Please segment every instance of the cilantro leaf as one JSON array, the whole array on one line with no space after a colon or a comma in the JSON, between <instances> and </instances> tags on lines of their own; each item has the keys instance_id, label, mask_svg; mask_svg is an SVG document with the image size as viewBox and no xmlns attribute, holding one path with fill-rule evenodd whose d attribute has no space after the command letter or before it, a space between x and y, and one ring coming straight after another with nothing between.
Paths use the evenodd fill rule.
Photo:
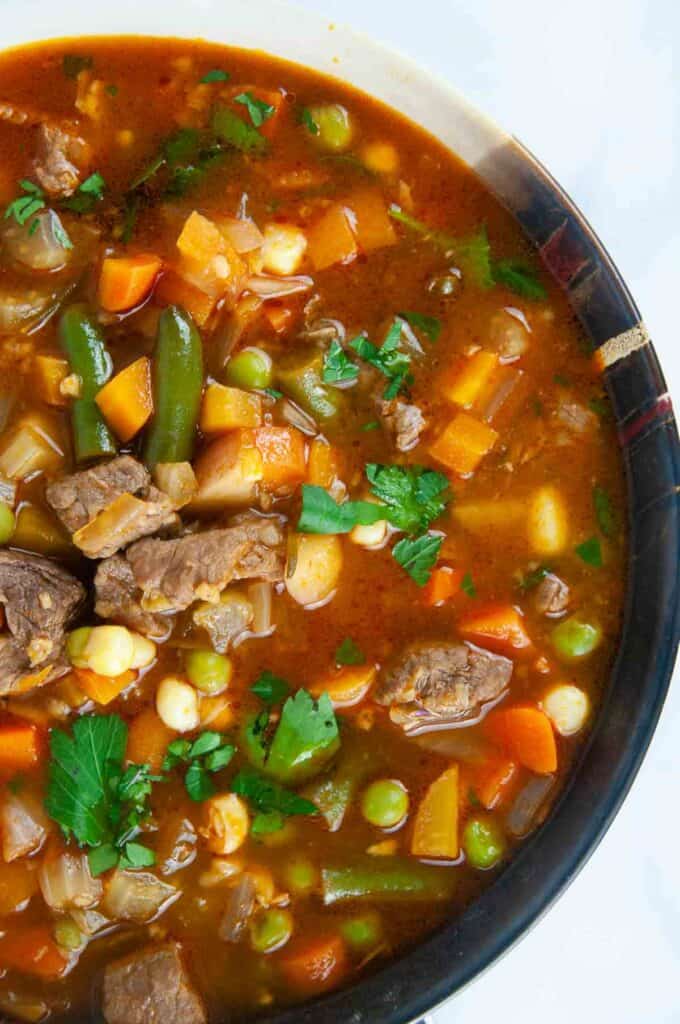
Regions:
<instances>
[{"instance_id":1,"label":"cilantro leaf","mask_svg":"<svg viewBox=\"0 0 680 1024\"><path fill-rule=\"evenodd\" d=\"M419 586L424 586L429 580L432 569L436 562L443 541L443 537L427 533L415 539L404 538L395 545L392 551L393 557L400 564Z\"/></svg>"},{"instance_id":2,"label":"cilantro leaf","mask_svg":"<svg viewBox=\"0 0 680 1024\"><path fill-rule=\"evenodd\" d=\"M68 234L64 228L58 215L53 213L52 225L52 229L55 239L62 248L69 250L73 248L73 244Z\"/></svg>"},{"instance_id":3,"label":"cilantro leaf","mask_svg":"<svg viewBox=\"0 0 680 1024\"><path fill-rule=\"evenodd\" d=\"M256 98L251 92L244 92L235 97L235 102L245 106L251 119L252 124L256 128L261 127L263 123L275 114L276 108L272 105Z\"/></svg>"},{"instance_id":4,"label":"cilantro leaf","mask_svg":"<svg viewBox=\"0 0 680 1024\"><path fill-rule=\"evenodd\" d=\"M335 661L337 665L353 666L354 665L361 665L365 663L365 655L351 637L346 637L337 648L335 654Z\"/></svg>"},{"instance_id":5,"label":"cilantro leaf","mask_svg":"<svg viewBox=\"0 0 680 1024\"><path fill-rule=\"evenodd\" d=\"M393 322L381 347L377 347L363 334L351 341L350 346L360 357L375 367L388 379L389 383L384 393L384 399L389 400L394 399L402 388L410 386L413 382L413 377L410 371L410 355L399 348L402 331L402 322L397 318Z\"/></svg>"},{"instance_id":6,"label":"cilantro leaf","mask_svg":"<svg viewBox=\"0 0 680 1024\"><path fill-rule=\"evenodd\" d=\"M263 390L266 395L274 401L278 401L279 399L283 398L283 393L280 391L271 387L267 387L263 389Z\"/></svg>"},{"instance_id":7,"label":"cilantro leaf","mask_svg":"<svg viewBox=\"0 0 680 1024\"><path fill-rule=\"evenodd\" d=\"M314 485L302 484L302 505L301 514L297 526L299 532L326 534L340 534L350 532L355 525L370 525L385 517L385 510L375 503L363 501L348 501L341 504L336 503L324 488Z\"/></svg>"},{"instance_id":8,"label":"cilantro leaf","mask_svg":"<svg viewBox=\"0 0 680 1024\"><path fill-rule=\"evenodd\" d=\"M467 572L464 576L461 582L461 588L468 597L473 598L477 596L477 592L471 572Z\"/></svg>"},{"instance_id":9,"label":"cilantro leaf","mask_svg":"<svg viewBox=\"0 0 680 1024\"><path fill-rule=\"evenodd\" d=\"M267 144L265 139L255 128L244 121L226 107L220 106L213 111L212 124L213 130L218 137L227 144L242 152L256 152L264 150Z\"/></svg>"},{"instance_id":10,"label":"cilantro leaf","mask_svg":"<svg viewBox=\"0 0 680 1024\"><path fill-rule=\"evenodd\" d=\"M230 78L230 74L222 69L211 69L202 76L199 83L206 84L217 82L227 82Z\"/></svg>"},{"instance_id":11,"label":"cilantro leaf","mask_svg":"<svg viewBox=\"0 0 680 1024\"><path fill-rule=\"evenodd\" d=\"M603 565L602 551L600 541L597 537L591 537L574 548L576 553L586 564L598 568Z\"/></svg>"},{"instance_id":12,"label":"cilantro leaf","mask_svg":"<svg viewBox=\"0 0 680 1024\"><path fill-rule=\"evenodd\" d=\"M205 730L192 745L189 752L189 757L192 759L198 758L217 749L221 744L223 739L221 734L217 732Z\"/></svg>"},{"instance_id":13,"label":"cilantro leaf","mask_svg":"<svg viewBox=\"0 0 680 1024\"><path fill-rule=\"evenodd\" d=\"M598 524L602 534L606 537L610 537L615 533L616 527L616 518L609 494L604 488L596 484L593 488L593 503Z\"/></svg>"},{"instance_id":14,"label":"cilantro leaf","mask_svg":"<svg viewBox=\"0 0 680 1024\"><path fill-rule=\"evenodd\" d=\"M230 763L235 753L235 747L231 744L225 744L210 752L204 759L205 768L210 772L216 772L225 767Z\"/></svg>"},{"instance_id":15,"label":"cilantro leaf","mask_svg":"<svg viewBox=\"0 0 680 1024\"><path fill-rule=\"evenodd\" d=\"M534 271L528 266L520 261L509 259L505 259L492 262L492 272L493 278L496 282L504 285L517 294L525 298L538 300L546 298L547 292Z\"/></svg>"},{"instance_id":16,"label":"cilantro leaf","mask_svg":"<svg viewBox=\"0 0 680 1024\"><path fill-rule=\"evenodd\" d=\"M21 227L31 220L36 213L46 208L45 195L40 187L27 179L23 179L18 183L25 195L16 198L9 203L4 212L4 219L13 218Z\"/></svg>"},{"instance_id":17,"label":"cilantro leaf","mask_svg":"<svg viewBox=\"0 0 680 1024\"><path fill-rule=\"evenodd\" d=\"M268 670L264 670L257 679L250 689L264 703L270 706L282 702L288 695L290 691L290 686L288 682L282 678L277 676Z\"/></svg>"},{"instance_id":18,"label":"cilantro leaf","mask_svg":"<svg viewBox=\"0 0 680 1024\"><path fill-rule=\"evenodd\" d=\"M444 474L418 466L383 465L370 463L366 467L366 475L374 495L388 507L386 517L384 508L381 516L388 519L392 524L410 534L427 529L431 523L443 513L450 498L448 478Z\"/></svg>"},{"instance_id":19,"label":"cilantro leaf","mask_svg":"<svg viewBox=\"0 0 680 1024\"><path fill-rule=\"evenodd\" d=\"M310 109L305 107L300 112L299 117L300 123L306 127L310 134L317 136L320 134L320 127L314 118Z\"/></svg>"},{"instance_id":20,"label":"cilantro leaf","mask_svg":"<svg viewBox=\"0 0 680 1024\"><path fill-rule=\"evenodd\" d=\"M243 797L255 808L264 814L269 815L273 812L286 816L301 815L313 815L318 813L316 805L306 799L287 789L250 768L242 768L231 782L231 791Z\"/></svg>"},{"instance_id":21,"label":"cilantro leaf","mask_svg":"<svg viewBox=\"0 0 680 1024\"><path fill-rule=\"evenodd\" d=\"M551 573L551 569L546 566L540 566L533 570L525 574L519 581L518 586L522 592L526 592L535 588L545 577Z\"/></svg>"},{"instance_id":22,"label":"cilantro leaf","mask_svg":"<svg viewBox=\"0 0 680 1024\"><path fill-rule=\"evenodd\" d=\"M162 767L164 772L170 771L179 763L188 761L192 743L188 740L180 738L171 742L167 748Z\"/></svg>"},{"instance_id":23,"label":"cilantro leaf","mask_svg":"<svg viewBox=\"0 0 680 1024\"><path fill-rule=\"evenodd\" d=\"M403 311L397 314L413 328L420 331L432 342L436 342L441 334L442 324L440 320L436 317L412 311Z\"/></svg>"},{"instance_id":24,"label":"cilantro leaf","mask_svg":"<svg viewBox=\"0 0 680 1024\"><path fill-rule=\"evenodd\" d=\"M91 69L94 62L92 56L84 56L73 54L65 54L62 59L62 70L65 76L70 79L76 79L81 71Z\"/></svg>"},{"instance_id":25,"label":"cilantro leaf","mask_svg":"<svg viewBox=\"0 0 680 1024\"><path fill-rule=\"evenodd\" d=\"M332 384L356 380L359 374L359 367L351 361L338 341L333 339L324 357L322 376L324 383Z\"/></svg>"},{"instance_id":26,"label":"cilantro leaf","mask_svg":"<svg viewBox=\"0 0 680 1024\"><path fill-rule=\"evenodd\" d=\"M97 203L103 199L103 194L107 184L99 172L94 172L81 184L73 195L63 200L61 206L80 214L91 212Z\"/></svg>"}]
</instances>

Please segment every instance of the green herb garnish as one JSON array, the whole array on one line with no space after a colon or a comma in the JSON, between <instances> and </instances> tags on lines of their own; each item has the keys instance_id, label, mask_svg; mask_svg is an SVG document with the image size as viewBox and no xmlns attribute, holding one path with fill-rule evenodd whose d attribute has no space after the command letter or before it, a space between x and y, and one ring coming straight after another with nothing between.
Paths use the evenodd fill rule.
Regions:
<instances>
[{"instance_id":1,"label":"green herb garnish","mask_svg":"<svg viewBox=\"0 0 680 1024\"><path fill-rule=\"evenodd\" d=\"M13 218L21 227L33 218L35 214L46 208L45 195L40 187L27 179L23 179L18 183L25 195L16 198L9 203L4 212L4 219Z\"/></svg>"},{"instance_id":2,"label":"green herb garnish","mask_svg":"<svg viewBox=\"0 0 680 1024\"><path fill-rule=\"evenodd\" d=\"M359 373L359 367L351 361L338 341L333 338L328 349L324 355L322 378L325 383L332 384L357 380Z\"/></svg>"},{"instance_id":3,"label":"green herb garnish","mask_svg":"<svg viewBox=\"0 0 680 1024\"><path fill-rule=\"evenodd\" d=\"M225 82L230 79L230 75L228 72L221 69L211 69L202 76L199 83L206 84L220 82Z\"/></svg>"},{"instance_id":4,"label":"green herb garnish","mask_svg":"<svg viewBox=\"0 0 680 1024\"><path fill-rule=\"evenodd\" d=\"M480 287L487 289L493 286L494 280L492 269L489 240L484 227L474 235L461 239L433 228L411 216L396 205L392 205L388 212L391 217L425 239L430 241L443 251L452 255L459 261L464 272Z\"/></svg>"},{"instance_id":5,"label":"green herb garnish","mask_svg":"<svg viewBox=\"0 0 680 1024\"><path fill-rule=\"evenodd\" d=\"M611 537L614 533L616 529L616 518L609 494L604 488L599 485L594 485L592 494L593 503L597 521L602 534L606 537Z\"/></svg>"},{"instance_id":6,"label":"green herb garnish","mask_svg":"<svg viewBox=\"0 0 680 1024\"><path fill-rule=\"evenodd\" d=\"M366 465L366 475L374 495L387 506L387 510L383 509L381 518L387 518L393 525L409 534L414 534L426 530L434 520L443 513L450 499L449 480L444 474L416 465L409 466L370 464Z\"/></svg>"},{"instance_id":7,"label":"green herb garnish","mask_svg":"<svg viewBox=\"0 0 680 1024\"><path fill-rule=\"evenodd\" d=\"M397 317L391 326L382 345L378 348L363 334L351 341L350 346L360 357L380 371L389 381L383 397L387 400L395 398L402 388L408 388L413 382L413 377L410 371L410 356L399 348L402 332L402 323Z\"/></svg>"},{"instance_id":8,"label":"green herb garnish","mask_svg":"<svg viewBox=\"0 0 680 1024\"><path fill-rule=\"evenodd\" d=\"M352 666L357 665L363 665L366 660L364 654L351 637L346 637L337 648L335 654L335 661L336 665Z\"/></svg>"},{"instance_id":9,"label":"green herb garnish","mask_svg":"<svg viewBox=\"0 0 680 1024\"><path fill-rule=\"evenodd\" d=\"M576 554L587 564L593 567L601 567L603 563L602 552L600 540L596 537L592 537L575 547Z\"/></svg>"},{"instance_id":10,"label":"green herb garnish","mask_svg":"<svg viewBox=\"0 0 680 1024\"><path fill-rule=\"evenodd\" d=\"M441 333L442 327L441 321L436 317L412 311L403 311L397 314L413 328L421 332L433 343L437 341Z\"/></svg>"},{"instance_id":11,"label":"green herb garnish","mask_svg":"<svg viewBox=\"0 0 680 1024\"><path fill-rule=\"evenodd\" d=\"M247 123L226 107L218 106L213 113L212 128L216 135L225 143L242 152L258 152L266 148L266 141L256 128Z\"/></svg>"},{"instance_id":12,"label":"green herb garnish","mask_svg":"<svg viewBox=\"0 0 680 1024\"><path fill-rule=\"evenodd\" d=\"M273 400L276 401L284 397L282 392L271 387L267 387L263 389L265 394Z\"/></svg>"},{"instance_id":13,"label":"green herb garnish","mask_svg":"<svg viewBox=\"0 0 680 1024\"><path fill-rule=\"evenodd\" d=\"M253 822L252 829L256 835L278 830L282 827L285 817L299 815L314 815L319 812L315 804L278 784L250 768L245 768L240 770L231 783L232 792L244 797L258 813Z\"/></svg>"},{"instance_id":14,"label":"green herb garnish","mask_svg":"<svg viewBox=\"0 0 680 1024\"><path fill-rule=\"evenodd\" d=\"M546 566L540 566L535 569L525 574L518 582L519 589L523 592L527 592L535 588L545 577L551 573L551 569Z\"/></svg>"},{"instance_id":15,"label":"green herb garnish","mask_svg":"<svg viewBox=\"0 0 680 1024\"><path fill-rule=\"evenodd\" d=\"M385 517L385 510L374 503L363 501L349 501L339 504L332 498L324 488L318 486L302 484L302 507L297 529L300 532L324 534L337 534L348 533L357 525L370 525Z\"/></svg>"},{"instance_id":16,"label":"green herb garnish","mask_svg":"<svg viewBox=\"0 0 680 1024\"><path fill-rule=\"evenodd\" d=\"M235 97L235 102L243 105L246 107L252 123L255 128L261 127L263 123L275 114L276 108L272 105L258 99L250 92L244 92Z\"/></svg>"},{"instance_id":17,"label":"green herb garnish","mask_svg":"<svg viewBox=\"0 0 680 1024\"><path fill-rule=\"evenodd\" d=\"M73 195L63 200L61 206L80 214L91 212L98 202L102 200L106 184L105 180L99 172L94 172L81 184Z\"/></svg>"},{"instance_id":18,"label":"green herb garnish","mask_svg":"<svg viewBox=\"0 0 680 1024\"><path fill-rule=\"evenodd\" d=\"M231 744L218 732L207 730L198 736L194 742L181 738L169 743L163 763L163 770L167 772L180 765L187 764L184 780L186 789L192 800L199 802L207 799L215 793L215 787L209 775L229 764L235 752L235 747Z\"/></svg>"},{"instance_id":19,"label":"green herb garnish","mask_svg":"<svg viewBox=\"0 0 680 1024\"><path fill-rule=\"evenodd\" d=\"M471 598L475 598L477 596L477 592L471 572L466 572L461 583L461 588L466 595Z\"/></svg>"},{"instance_id":20,"label":"green herb garnish","mask_svg":"<svg viewBox=\"0 0 680 1024\"><path fill-rule=\"evenodd\" d=\"M280 703L285 700L290 692L290 686L288 682L282 678L277 676L268 670L264 670L257 679L250 689L261 701L269 706Z\"/></svg>"},{"instance_id":21,"label":"green herb garnish","mask_svg":"<svg viewBox=\"0 0 680 1024\"><path fill-rule=\"evenodd\" d=\"M534 271L521 261L511 259L492 261L492 278L498 283L504 285L514 292L522 297L535 300L545 299L548 294Z\"/></svg>"},{"instance_id":22,"label":"green herb garnish","mask_svg":"<svg viewBox=\"0 0 680 1024\"><path fill-rule=\"evenodd\" d=\"M436 563L443 540L443 536L427 533L415 539L404 538L395 545L392 551L393 557L400 564L419 586L425 586L430 577L432 569Z\"/></svg>"},{"instance_id":23,"label":"green herb garnish","mask_svg":"<svg viewBox=\"0 0 680 1024\"><path fill-rule=\"evenodd\" d=\"M368 432L376 430L380 428L380 424L377 420L373 420L365 423L361 425L360 430L363 432Z\"/></svg>"}]
</instances>

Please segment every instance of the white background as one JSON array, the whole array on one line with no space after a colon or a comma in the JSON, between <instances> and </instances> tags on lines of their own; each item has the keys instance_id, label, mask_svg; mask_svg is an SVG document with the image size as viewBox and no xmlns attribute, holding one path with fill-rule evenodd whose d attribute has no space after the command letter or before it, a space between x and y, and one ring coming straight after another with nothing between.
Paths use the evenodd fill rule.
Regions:
<instances>
[{"instance_id":1,"label":"white background","mask_svg":"<svg viewBox=\"0 0 680 1024\"><path fill-rule=\"evenodd\" d=\"M297 0L298 4L355 27L415 58L419 63L447 77L461 92L520 138L543 161L580 206L603 239L636 298L660 355L671 391L680 404L680 130L680 2L674 0L346 0ZM650 751L625 805L596 853L565 895L528 937L482 978L436 1013L436 1024L680 1024L680 677L669 698Z\"/></svg>"}]
</instances>

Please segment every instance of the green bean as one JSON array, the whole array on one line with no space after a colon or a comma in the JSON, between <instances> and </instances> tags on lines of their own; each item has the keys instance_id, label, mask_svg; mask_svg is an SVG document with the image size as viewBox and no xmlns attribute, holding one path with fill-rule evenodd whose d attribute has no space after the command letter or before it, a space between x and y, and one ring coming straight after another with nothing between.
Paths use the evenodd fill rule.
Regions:
<instances>
[{"instance_id":1,"label":"green bean","mask_svg":"<svg viewBox=\"0 0 680 1024\"><path fill-rule=\"evenodd\" d=\"M473 818L468 821L463 832L463 845L468 863L475 868L485 870L494 867L504 855L506 845L501 830L493 819L485 816Z\"/></svg>"},{"instance_id":2,"label":"green bean","mask_svg":"<svg viewBox=\"0 0 680 1024\"><path fill-rule=\"evenodd\" d=\"M203 366L201 337L191 317L179 307L172 306L165 309L160 316L153 365L154 415L145 439L144 460L150 468L157 464L190 461L192 456L203 383Z\"/></svg>"},{"instance_id":3,"label":"green bean","mask_svg":"<svg viewBox=\"0 0 680 1024\"><path fill-rule=\"evenodd\" d=\"M8 543L14 532L16 522L14 513L10 506L4 502L0 501L0 544Z\"/></svg>"},{"instance_id":4,"label":"green bean","mask_svg":"<svg viewBox=\"0 0 680 1024\"><path fill-rule=\"evenodd\" d=\"M94 400L98 392L111 376L112 363L101 332L95 320L83 304L75 304L64 310L59 323L59 337L61 345L67 356L71 371L80 378L80 393L70 406L76 459L80 462L92 458L115 454L117 449L115 440Z\"/></svg>"},{"instance_id":5,"label":"green bean","mask_svg":"<svg viewBox=\"0 0 680 1024\"><path fill-rule=\"evenodd\" d=\"M426 865L399 858L389 858L389 863L380 863L386 859L366 857L346 865L323 868L322 873L322 888L324 903L328 905L340 901L362 898L379 899L384 901L399 900L444 900L452 895L454 883L453 873L445 869Z\"/></svg>"}]
</instances>

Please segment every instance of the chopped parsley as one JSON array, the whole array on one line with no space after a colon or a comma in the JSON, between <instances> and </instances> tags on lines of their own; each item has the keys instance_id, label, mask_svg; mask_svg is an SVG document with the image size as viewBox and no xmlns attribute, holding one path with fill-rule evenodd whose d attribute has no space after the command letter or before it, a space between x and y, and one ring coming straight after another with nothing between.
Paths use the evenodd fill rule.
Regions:
<instances>
[{"instance_id":1,"label":"chopped parsley","mask_svg":"<svg viewBox=\"0 0 680 1024\"><path fill-rule=\"evenodd\" d=\"M460 239L431 227L408 214L396 205L392 205L388 212L392 218L423 238L430 241L443 251L449 253L459 261L464 272L480 287L487 289L494 285L489 241L485 228L480 229L477 233L467 238Z\"/></svg>"},{"instance_id":2,"label":"chopped parsley","mask_svg":"<svg viewBox=\"0 0 680 1024\"><path fill-rule=\"evenodd\" d=\"M94 208L103 198L106 183L100 172L94 172L81 184L73 195L63 200L61 206L80 214L91 212Z\"/></svg>"},{"instance_id":3,"label":"chopped parsley","mask_svg":"<svg viewBox=\"0 0 680 1024\"><path fill-rule=\"evenodd\" d=\"M273 116L276 112L276 108L272 105L256 98L251 92L244 92L235 97L235 102L241 104L246 107L252 123L255 128L260 128L264 122Z\"/></svg>"},{"instance_id":4,"label":"chopped parsley","mask_svg":"<svg viewBox=\"0 0 680 1024\"><path fill-rule=\"evenodd\" d=\"M351 637L346 637L337 648L335 654L335 661L336 665L348 666L363 665L365 662L365 655Z\"/></svg>"},{"instance_id":5,"label":"chopped parsley","mask_svg":"<svg viewBox=\"0 0 680 1024\"><path fill-rule=\"evenodd\" d=\"M373 421L369 421L360 426L360 430L363 432L368 432L373 431L380 428L380 423L374 419Z\"/></svg>"},{"instance_id":6,"label":"chopped parsley","mask_svg":"<svg viewBox=\"0 0 680 1024\"><path fill-rule=\"evenodd\" d=\"M205 84L220 82L227 82L230 78L230 74L226 71L218 68L210 70L203 75L200 80L200 83Z\"/></svg>"},{"instance_id":7,"label":"chopped parsley","mask_svg":"<svg viewBox=\"0 0 680 1024\"><path fill-rule=\"evenodd\" d=\"M436 563L443 540L441 535L427 533L415 539L404 538L395 545L392 551L393 556L418 585L422 587L428 582L432 569Z\"/></svg>"},{"instance_id":8,"label":"chopped parsley","mask_svg":"<svg viewBox=\"0 0 680 1024\"><path fill-rule=\"evenodd\" d=\"M317 806L310 801L287 789L250 768L242 768L231 782L231 791L246 799L257 812L250 829L254 835L270 833L278 830L283 826L285 817L299 815L314 815L318 813Z\"/></svg>"},{"instance_id":9,"label":"chopped parsley","mask_svg":"<svg viewBox=\"0 0 680 1024\"><path fill-rule=\"evenodd\" d=\"M402 323L397 317L392 324L381 347L375 346L364 333L350 342L350 347L364 360L372 365L389 380L383 397L387 400L395 398L402 388L408 388L413 382L413 377L410 371L410 356L399 348L402 332Z\"/></svg>"},{"instance_id":10,"label":"chopped parsley","mask_svg":"<svg viewBox=\"0 0 680 1024\"><path fill-rule=\"evenodd\" d=\"M600 568L603 564L602 552L600 540L596 537L592 537L579 544L575 549L576 554L587 564L593 567Z\"/></svg>"},{"instance_id":11,"label":"chopped parsley","mask_svg":"<svg viewBox=\"0 0 680 1024\"><path fill-rule=\"evenodd\" d=\"M186 789L192 800L199 802L207 799L215 793L215 787L209 775L229 765L236 749L218 732L207 730L200 734L194 742L182 738L175 740L169 744L163 763L163 770L167 772L180 765L187 765L184 780Z\"/></svg>"},{"instance_id":12,"label":"chopped parsley","mask_svg":"<svg viewBox=\"0 0 680 1024\"><path fill-rule=\"evenodd\" d=\"M616 529L616 518L609 494L604 488L599 485L595 485L592 492L593 502L596 517L600 530L605 537L611 537L614 533Z\"/></svg>"},{"instance_id":13,"label":"chopped parsley","mask_svg":"<svg viewBox=\"0 0 680 1024\"><path fill-rule=\"evenodd\" d=\"M286 680L276 675L268 670L264 670L257 679L250 689L261 701L269 706L280 703L286 699L290 692L291 687Z\"/></svg>"},{"instance_id":14,"label":"chopped parsley","mask_svg":"<svg viewBox=\"0 0 680 1024\"><path fill-rule=\"evenodd\" d=\"M302 507L297 529L300 532L324 534L337 534L348 533L357 525L370 525L385 517L385 510L374 503L363 501L349 501L339 504L332 498L324 488L314 485L302 484Z\"/></svg>"},{"instance_id":15,"label":"chopped parsley","mask_svg":"<svg viewBox=\"0 0 680 1024\"><path fill-rule=\"evenodd\" d=\"M81 71L92 69L94 61L92 57L73 54L65 54L62 59L62 71L67 78L76 80Z\"/></svg>"},{"instance_id":16,"label":"chopped parsley","mask_svg":"<svg viewBox=\"0 0 680 1024\"><path fill-rule=\"evenodd\" d=\"M466 595L471 598L475 598L477 596L477 592L471 572L466 572L461 583L461 588Z\"/></svg>"},{"instance_id":17,"label":"chopped parsley","mask_svg":"<svg viewBox=\"0 0 680 1024\"><path fill-rule=\"evenodd\" d=\"M337 340L333 339L324 356L322 375L324 383L333 384L352 381L356 380L359 374L359 368L347 355Z\"/></svg>"},{"instance_id":18,"label":"chopped parsley","mask_svg":"<svg viewBox=\"0 0 680 1024\"><path fill-rule=\"evenodd\" d=\"M5 219L13 218L20 226L27 224L37 213L46 208L45 195L40 187L27 179L22 179L19 183L20 188L25 194L17 197L9 203L4 212Z\"/></svg>"},{"instance_id":19,"label":"chopped parsley","mask_svg":"<svg viewBox=\"0 0 680 1024\"><path fill-rule=\"evenodd\" d=\"M546 566L538 566L537 568L523 575L518 583L519 589L523 592L527 592L533 589L547 576L551 573L551 569Z\"/></svg>"},{"instance_id":20,"label":"chopped parsley","mask_svg":"<svg viewBox=\"0 0 680 1024\"><path fill-rule=\"evenodd\" d=\"M215 109L212 119L212 128L216 136L223 142L242 152L258 152L266 148L266 141L256 128L244 121L225 106L220 106Z\"/></svg>"},{"instance_id":21,"label":"chopped parsley","mask_svg":"<svg viewBox=\"0 0 680 1024\"><path fill-rule=\"evenodd\" d=\"M442 322L436 317L412 311L403 311L397 314L413 328L421 332L433 343L438 340L442 329Z\"/></svg>"},{"instance_id":22,"label":"chopped parsley","mask_svg":"<svg viewBox=\"0 0 680 1024\"><path fill-rule=\"evenodd\" d=\"M393 525L409 534L414 534L426 530L434 520L443 513L450 498L449 481L444 474L416 465L411 466L385 465L370 463L366 467L366 475L373 493L387 508L382 510L382 518L387 518Z\"/></svg>"},{"instance_id":23,"label":"chopped parsley","mask_svg":"<svg viewBox=\"0 0 680 1024\"><path fill-rule=\"evenodd\" d=\"M300 110L299 117L300 123L306 127L310 134L317 136L320 134L320 125L315 121L310 109L305 107Z\"/></svg>"},{"instance_id":24,"label":"chopped parsley","mask_svg":"<svg viewBox=\"0 0 680 1024\"><path fill-rule=\"evenodd\" d=\"M511 259L492 261L492 274L495 282L504 285L521 297L535 300L546 299L547 293L535 272L525 264L520 261Z\"/></svg>"}]
</instances>

